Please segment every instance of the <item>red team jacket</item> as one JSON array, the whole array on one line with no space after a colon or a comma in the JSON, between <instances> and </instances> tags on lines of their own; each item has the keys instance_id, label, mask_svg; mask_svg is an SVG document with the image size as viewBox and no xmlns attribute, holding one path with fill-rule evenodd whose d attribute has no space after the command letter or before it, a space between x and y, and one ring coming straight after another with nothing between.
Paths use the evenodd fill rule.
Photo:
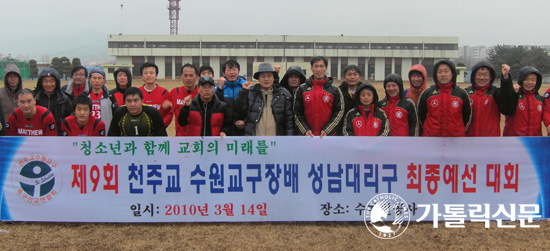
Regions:
<instances>
[{"instance_id":1,"label":"red team jacket","mask_svg":"<svg viewBox=\"0 0 550 251\"><path fill-rule=\"evenodd\" d=\"M550 88L548 89L547 89L544 95L544 99L543 116L543 120L544 124L546 127L550 126ZM548 134L549 136L550 134L550 133Z\"/></svg>"},{"instance_id":2,"label":"red team jacket","mask_svg":"<svg viewBox=\"0 0 550 251\"><path fill-rule=\"evenodd\" d=\"M472 116L471 123L465 135L470 137L479 136L501 136L500 121L500 107L507 102L508 102L513 92L513 84L511 75L509 74L508 79L501 78L501 85L500 87L492 85L496 77L496 73L492 65L487 62L480 62L473 66L471 76L472 76L471 85L465 88L470 98L472 109ZM490 75L490 83L486 86L482 88L476 85L475 78L476 73L481 67L489 69Z\"/></svg>"},{"instance_id":3,"label":"red team jacket","mask_svg":"<svg viewBox=\"0 0 550 251\"><path fill-rule=\"evenodd\" d=\"M505 120L505 124L503 136L542 136L542 127L541 123L543 118L543 106L544 98L537 93L542 84L542 77L535 67L526 66L520 69L518 79L518 83L521 87L519 93L514 93L513 99L514 106L511 107L512 113L508 113ZM537 74L537 82L535 88L529 92L523 91L523 80L531 73Z\"/></svg>"},{"instance_id":4,"label":"red team jacket","mask_svg":"<svg viewBox=\"0 0 550 251\"><path fill-rule=\"evenodd\" d=\"M373 104L371 106L369 114L367 116L363 107L364 106L358 106L348 112L345 119L344 124L344 136L388 136L390 131L388 123L386 116L383 111L382 111Z\"/></svg>"},{"instance_id":5,"label":"red team jacket","mask_svg":"<svg viewBox=\"0 0 550 251\"><path fill-rule=\"evenodd\" d=\"M416 110L414 103L411 99L404 97L396 97L394 98L390 97L381 101L380 107L386 114L388 118L390 127L390 136L418 136L418 128Z\"/></svg>"},{"instance_id":6,"label":"red team jacket","mask_svg":"<svg viewBox=\"0 0 550 251\"><path fill-rule=\"evenodd\" d=\"M418 115L419 119L422 124L423 136L444 137L463 137L469 125L471 117L471 107L469 98L466 92L454 83L442 85L437 83L424 91L420 98L418 106Z\"/></svg>"},{"instance_id":7,"label":"red team jacket","mask_svg":"<svg viewBox=\"0 0 550 251\"><path fill-rule=\"evenodd\" d=\"M188 136L219 136L220 132L228 133L231 126L231 122L225 102L221 102L215 94L209 103L204 103L200 98L200 96L196 96L192 101L190 106L183 107L178 118L178 123L183 126L188 126Z\"/></svg>"},{"instance_id":8,"label":"red team jacket","mask_svg":"<svg viewBox=\"0 0 550 251\"><path fill-rule=\"evenodd\" d=\"M512 116L506 116L504 131L504 136L542 136L542 129L541 125L543 113L543 100L541 96L534 93L520 95L515 114Z\"/></svg>"},{"instance_id":9,"label":"red team jacket","mask_svg":"<svg viewBox=\"0 0 550 251\"><path fill-rule=\"evenodd\" d=\"M339 88L332 85L332 78L326 77L325 81L315 82L312 76L306 83L299 86L295 96L295 102L294 106L296 125L302 135L303 135L310 129L314 135L319 136L323 129L329 135L335 135L337 126L344 115L344 105L342 93Z\"/></svg>"},{"instance_id":10,"label":"red team jacket","mask_svg":"<svg viewBox=\"0 0 550 251\"><path fill-rule=\"evenodd\" d=\"M193 99L198 93L198 89L196 86L195 89L190 92L186 90L184 86L180 87L174 88L170 93L172 102L173 116L177 119L181 110L184 105L184 98L190 95ZM175 126L176 132L176 136L189 136L189 126L181 126L177 122Z\"/></svg>"},{"instance_id":11,"label":"red team jacket","mask_svg":"<svg viewBox=\"0 0 550 251\"><path fill-rule=\"evenodd\" d=\"M57 136L57 132L55 119L53 115L49 110L44 107L36 105L36 114L29 120L26 118L20 108L16 108L15 111L10 114L6 128L6 135L11 136Z\"/></svg>"},{"instance_id":12,"label":"red team jacket","mask_svg":"<svg viewBox=\"0 0 550 251\"><path fill-rule=\"evenodd\" d=\"M149 93L149 92L145 90L144 86L139 87L143 94L143 103L155 107L160 112L164 122L165 128L169 126L172 120L172 114L171 109L162 109L162 103L166 100L171 100L170 92L161 86L157 85L155 89Z\"/></svg>"},{"instance_id":13,"label":"red team jacket","mask_svg":"<svg viewBox=\"0 0 550 251\"><path fill-rule=\"evenodd\" d=\"M77 124L75 115L71 115L63 120L61 124L61 131L63 136L105 136L105 123L100 119L94 116L90 115L87 124L82 128Z\"/></svg>"},{"instance_id":14,"label":"red team jacket","mask_svg":"<svg viewBox=\"0 0 550 251\"><path fill-rule=\"evenodd\" d=\"M403 93L404 91L402 78L396 74L389 74L384 81L384 89L386 89L387 84L391 82L395 82L399 89L399 93L396 97L391 97L386 93L386 97L379 102L378 105L386 114L390 127L390 136L418 136L418 123L416 105L412 99L406 97Z\"/></svg>"}]
</instances>

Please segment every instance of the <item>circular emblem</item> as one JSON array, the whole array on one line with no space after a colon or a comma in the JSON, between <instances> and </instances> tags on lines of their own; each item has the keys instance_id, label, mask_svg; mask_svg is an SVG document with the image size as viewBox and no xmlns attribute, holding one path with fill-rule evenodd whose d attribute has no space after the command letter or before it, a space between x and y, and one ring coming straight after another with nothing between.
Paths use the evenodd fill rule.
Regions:
<instances>
[{"instance_id":1,"label":"circular emblem","mask_svg":"<svg viewBox=\"0 0 550 251\"><path fill-rule=\"evenodd\" d=\"M489 101L489 99L486 99L484 103L484 105L488 105Z\"/></svg>"},{"instance_id":2,"label":"circular emblem","mask_svg":"<svg viewBox=\"0 0 550 251\"><path fill-rule=\"evenodd\" d=\"M360 120L356 122L356 126L357 128L361 128L362 126L362 120L361 122Z\"/></svg>"},{"instance_id":3,"label":"circular emblem","mask_svg":"<svg viewBox=\"0 0 550 251\"><path fill-rule=\"evenodd\" d=\"M323 101L326 103L328 103L330 101L330 97L328 95L324 95L323 97Z\"/></svg>"},{"instance_id":4,"label":"circular emblem","mask_svg":"<svg viewBox=\"0 0 550 251\"><path fill-rule=\"evenodd\" d=\"M367 204L364 211L364 221L367 228L374 236L383 239L392 239L401 235L408 227L410 220L410 213L408 205L401 197L392 193L382 193L374 196Z\"/></svg>"},{"instance_id":5,"label":"circular emblem","mask_svg":"<svg viewBox=\"0 0 550 251\"><path fill-rule=\"evenodd\" d=\"M538 111L541 112L542 110L542 106L540 103L537 107Z\"/></svg>"},{"instance_id":6,"label":"circular emblem","mask_svg":"<svg viewBox=\"0 0 550 251\"><path fill-rule=\"evenodd\" d=\"M25 201L31 204L44 204L54 199L58 194L62 185L62 176L57 162L48 156L43 154L31 154L20 159L15 163L12 169L11 177L14 189L18 196Z\"/></svg>"},{"instance_id":7,"label":"circular emblem","mask_svg":"<svg viewBox=\"0 0 550 251\"><path fill-rule=\"evenodd\" d=\"M437 107L438 105L438 101L436 100L432 100L431 103L432 108L433 107Z\"/></svg>"},{"instance_id":8,"label":"circular emblem","mask_svg":"<svg viewBox=\"0 0 550 251\"><path fill-rule=\"evenodd\" d=\"M403 113L401 111L397 111L395 114L396 117L398 118L402 118L403 117Z\"/></svg>"},{"instance_id":9,"label":"circular emblem","mask_svg":"<svg viewBox=\"0 0 550 251\"><path fill-rule=\"evenodd\" d=\"M375 128L375 129L379 127L380 125L378 121L374 121L376 122L373 122L373 128Z\"/></svg>"},{"instance_id":10,"label":"circular emblem","mask_svg":"<svg viewBox=\"0 0 550 251\"><path fill-rule=\"evenodd\" d=\"M525 110L525 106L524 103L520 103L519 106L519 107L521 110Z\"/></svg>"},{"instance_id":11,"label":"circular emblem","mask_svg":"<svg viewBox=\"0 0 550 251\"><path fill-rule=\"evenodd\" d=\"M308 102L311 100L310 95L306 95L305 97L305 101Z\"/></svg>"},{"instance_id":12,"label":"circular emblem","mask_svg":"<svg viewBox=\"0 0 550 251\"><path fill-rule=\"evenodd\" d=\"M453 100L451 104L453 108L458 108L459 106L459 102L455 100L454 102Z\"/></svg>"}]
</instances>

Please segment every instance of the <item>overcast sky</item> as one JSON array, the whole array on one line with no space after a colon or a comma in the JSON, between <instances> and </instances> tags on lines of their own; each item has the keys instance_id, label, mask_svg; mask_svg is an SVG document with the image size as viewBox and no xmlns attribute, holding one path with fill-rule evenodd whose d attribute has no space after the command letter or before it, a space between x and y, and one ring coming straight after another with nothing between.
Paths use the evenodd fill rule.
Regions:
<instances>
[{"instance_id":1,"label":"overcast sky","mask_svg":"<svg viewBox=\"0 0 550 251\"><path fill-rule=\"evenodd\" d=\"M451 36L459 38L459 46L491 46L499 44L522 45L550 45L550 0L463 0L459 1L435 0L406 1L402 0L310 0L282 0L260 1L256 0L228 1L224 0L196 1L182 0L180 4L179 34L268 35L330 35L367 36ZM127 34L169 34L168 0L93 0L89 1L71 0L1 0L0 22L1 26L0 53L5 55L22 56L39 60L43 55L91 58L97 55L106 56L107 34L117 34L121 32L121 16L122 12L122 33ZM121 12L121 2L124 6Z\"/></svg>"}]
</instances>

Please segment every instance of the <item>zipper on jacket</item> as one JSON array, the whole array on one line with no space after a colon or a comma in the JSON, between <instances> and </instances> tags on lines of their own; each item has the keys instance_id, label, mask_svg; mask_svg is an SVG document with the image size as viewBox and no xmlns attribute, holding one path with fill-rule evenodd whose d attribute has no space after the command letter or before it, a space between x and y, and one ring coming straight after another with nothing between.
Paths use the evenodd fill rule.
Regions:
<instances>
[{"instance_id":1,"label":"zipper on jacket","mask_svg":"<svg viewBox=\"0 0 550 251\"><path fill-rule=\"evenodd\" d=\"M206 136L206 126L207 110L207 103L205 103L203 102L204 115L203 116L203 130L202 137Z\"/></svg>"}]
</instances>

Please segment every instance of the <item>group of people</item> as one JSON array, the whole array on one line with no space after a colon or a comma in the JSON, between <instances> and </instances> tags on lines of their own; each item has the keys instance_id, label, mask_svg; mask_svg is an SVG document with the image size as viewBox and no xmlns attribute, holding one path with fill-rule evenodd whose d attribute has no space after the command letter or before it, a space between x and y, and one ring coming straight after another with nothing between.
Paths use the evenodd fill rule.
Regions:
<instances>
[{"instance_id":1,"label":"group of people","mask_svg":"<svg viewBox=\"0 0 550 251\"><path fill-rule=\"evenodd\" d=\"M503 136L542 136L542 124L550 128L550 88L544 96L538 94L543 78L535 67L520 68L517 84L513 84L509 65L501 65L500 86L493 85L498 73L491 64L482 61L472 68L471 86L464 89L457 86L455 65L450 60L441 60L435 63L433 71L434 85L427 87L428 75L423 65L413 65L408 74L410 88L405 89L401 75L389 74L383 81L385 97L381 100L374 85L361 82L362 72L357 65L348 65L343 70L344 81L338 86L333 85L333 79L327 76L328 62L325 57L313 57L310 62L312 75L308 79L298 65L289 67L283 77L279 76L279 66L262 62L253 76L259 82L254 85L241 75L239 62L230 59L222 65L222 75L216 83L212 66L203 66L198 69L193 64L186 64L181 67L182 86L168 90L157 84L158 66L148 62L139 67L143 83L139 88L132 86L131 69L121 67L113 73L116 85L111 91L106 88L106 73L99 69L88 70L80 65L72 69L70 82L62 88L59 74L49 67L41 71L34 91L22 87L21 73L15 64L7 64L4 73L5 87L0 88L0 134L14 136L167 136L166 128L175 120L176 136L276 136L283 135L330 136L424 136L447 137L474 136L501 136L500 114L506 115Z\"/></svg>"}]
</instances>

